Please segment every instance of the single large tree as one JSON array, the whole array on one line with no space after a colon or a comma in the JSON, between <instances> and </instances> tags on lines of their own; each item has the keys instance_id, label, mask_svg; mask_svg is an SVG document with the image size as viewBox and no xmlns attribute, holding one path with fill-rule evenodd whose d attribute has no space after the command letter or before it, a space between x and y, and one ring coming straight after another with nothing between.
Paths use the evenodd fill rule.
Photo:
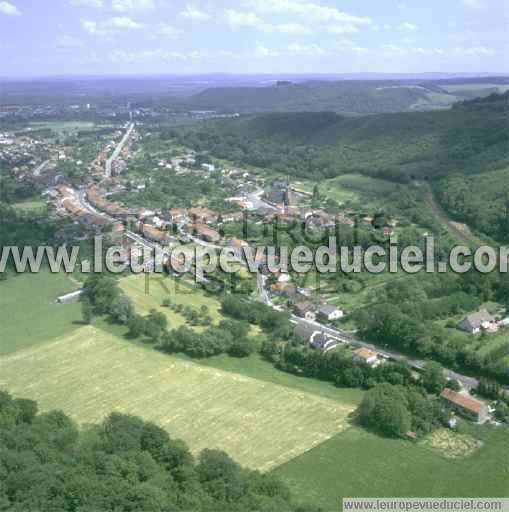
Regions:
<instances>
[{"instance_id":1,"label":"single large tree","mask_svg":"<svg viewBox=\"0 0 509 512\"><path fill-rule=\"evenodd\" d=\"M365 396L359 410L361 423L366 426L379 431L389 436L396 437L402 436L411 429L412 419L408 406L405 390L403 387L383 383L377 386L368 391Z\"/></svg>"},{"instance_id":2,"label":"single large tree","mask_svg":"<svg viewBox=\"0 0 509 512\"><path fill-rule=\"evenodd\" d=\"M438 394L443 390L446 385L447 381L444 371L443 366L436 362L430 361L425 364L421 377L421 380L423 385L427 391L431 393Z\"/></svg>"}]
</instances>

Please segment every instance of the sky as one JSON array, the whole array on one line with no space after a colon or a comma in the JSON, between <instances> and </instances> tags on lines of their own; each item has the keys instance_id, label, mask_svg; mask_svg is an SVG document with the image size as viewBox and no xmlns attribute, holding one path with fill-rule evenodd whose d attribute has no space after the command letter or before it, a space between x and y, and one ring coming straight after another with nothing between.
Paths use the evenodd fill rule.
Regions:
<instances>
[{"instance_id":1,"label":"sky","mask_svg":"<svg viewBox=\"0 0 509 512\"><path fill-rule=\"evenodd\" d=\"M133 74L270 73L343 73L376 72L405 73L434 72L509 72L509 0L174 0L0 0L0 76L93 75Z\"/></svg>"}]
</instances>

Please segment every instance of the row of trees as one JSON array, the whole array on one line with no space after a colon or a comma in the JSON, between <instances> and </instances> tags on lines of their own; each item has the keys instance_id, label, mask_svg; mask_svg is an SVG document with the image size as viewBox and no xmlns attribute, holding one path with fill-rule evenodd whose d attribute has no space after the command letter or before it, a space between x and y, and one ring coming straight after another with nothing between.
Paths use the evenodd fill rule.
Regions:
<instances>
[{"instance_id":1,"label":"row of trees","mask_svg":"<svg viewBox=\"0 0 509 512\"><path fill-rule=\"evenodd\" d=\"M406 386L420 385L422 389L430 393L439 394L446 385L455 387L454 383L448 382L444 376L443 368L440 364L433 362L427 362L418 380L413 375L408 365L402 362L386 362L375 367L365 364L354 362L351 350L347 347L340 347L334 351L324 352L312 349L297 342L284 343L273 340L266 340L262 345L260 351L263 357L273 363L277 368L290 373L319 379L335 383L339 387L345 387L370 389L381 383Z\"/></svg>"},{"instance_id":2,"label":"row of trees","mask_svg":"<svg viewBox=\"0 0 509 512\"><path fill-rule=\"evenodd\" d=\"M221 307L221 312L239 321L243 321L260 326L274 339L289 339L293 331L293 327L288 318L287 314L273 310L272 308L261 303L244 301L234 296L227 296L222 300Z\"/></svg>"},{"instance_id":3,"label":"row of trees","mask_svg":"<svg viewBox=\"0 0 509 512\"><path fill-rule=\"evenodd\" d=\"M255 351L257 344L256 340L249 336L249 326L247 323L230 320L224 320L216 327L211 327L200 334L186 327L181 327L164 334L157 348L166 353L184 353L192 357L199 358L203 358L226 353L234 357L247 357Z\"/></svg>"},{"instance_id":4,"label":"row of trees","mask_svg":"<svg viewBox=\"0 0 509 512\"><path fill-rule=\"evenodd\" d=\"M153 512L174 511L207 512L211 511L304 512L319 511L315 507L294 505L287 487L273 476L244 469L222 451L204 450L195 460L185 442L171 438L165 430L140 418L113 413L100 424L81 431L63 412L55 411L37 415L37 403L13 398L8 393L0 392L0 509L14 511L95 512Z\"/></svg>"},{"instance_id":5,"label":"row of trees","mask_svg":"<svg viewBox=\"0 0 509 512\"><path fill-rule=\"evenodd\" d=\"M445 423L446 416L437 399L430 399L428 395L437 395L447 386L458 390L459 384L455 381L447 381L442 367L437 363L431 362L427 363L418 379L412 373L406 364L390 362L374 367L353 362L351 351L347 348L325 353L293 344L283 344L272 341L266 341L261 348L262 355L274 363L279 369L295 374L334 382L338 387L360 387L368 390L358 412L360 421L365 426L386 435L398 437L410 431L420 435L428 433L441 424Z\"/></svg>"}]
</instances>

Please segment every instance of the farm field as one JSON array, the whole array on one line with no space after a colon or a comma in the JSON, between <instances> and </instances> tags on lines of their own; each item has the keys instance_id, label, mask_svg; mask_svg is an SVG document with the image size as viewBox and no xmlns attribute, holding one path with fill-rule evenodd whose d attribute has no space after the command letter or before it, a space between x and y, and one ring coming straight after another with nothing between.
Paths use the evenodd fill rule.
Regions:
<instances>
[{"instance_id":1,"label":"farm field","mask_svg":"<svg viewBox=\"0 0 509 512\"><path fill-rule=\"evenodd\" d=\"M291 486L294 493L302 501L312 502L328 511L340 510L342 497L396 497L400 496L455 497L509 496L509 431L504 428L484 429L483 446L470 456L459 458L449 458L435 449L427 447L421 442L416 445L408 441L385 439L355 426L310 451L277 468L273 472Z\"/></svg>"},{"instance_id":2,"label":"farm field","mask_svg":"<svg viewBox=\"0 0 509 512\"><path fill-rule=\"evenodd\" d=\"M80 305L76 303L64 304L55 304L56 297L79 288L64 273L53 274L47 269L35 274L10 275L6 281L0 281L0 354L6 354L61 336L78 328L81 320L81 312Z\"/></svg>"},{"instance_id":3,"label":"farm field","mask_svg":"<svg viewBox=\"0 0 509 512\"><path fill-rule=\"evenodd\" d=\"M45 129L50 129L55 132L59 135L75 131L79 131L92 130L96 128L95 124L91 122L79 121L50 121L46 122L37 122L31 123L30 127L34 130Z\"/></svg>"},{"instance_id":4,"label":"farm field","mask_svg":"<svg viewBox=\"0 0 509 512\"><path fill-rule=\"evenodd\" d=\"M61 409L81 424L97 422L113 411L139 415L166 428L172 436L184 439L196 453L205 448L224 449L243 465L262 470L268 470L303 453L347 428L349 415L356 407L351 402L343 403L287 387L196 364L127 342L95 327L85 326L48 344L0 357L0 388L5 388L14 394L38 400L43 410Z\"/></svg>"},{"instance_id":5,"label":"farm field","mask_svg":"<svg viewBox=\"0 0 509 512\"><path fill-rule=\"evenodd\" d=\"M337 402L357 406L362 399L364 392L356 388L338 388L334 384L316 379L298 376L278 370L274 365L264 360L259 354L256 353L246 358L235 358L223 354L209 358L200 360L199 364L224 371L231 372L264 381L296 389L308 393L314 394L337 401ZM182 355L182 359L190 361L192 359Z\"/></svg>"}]
</instances>

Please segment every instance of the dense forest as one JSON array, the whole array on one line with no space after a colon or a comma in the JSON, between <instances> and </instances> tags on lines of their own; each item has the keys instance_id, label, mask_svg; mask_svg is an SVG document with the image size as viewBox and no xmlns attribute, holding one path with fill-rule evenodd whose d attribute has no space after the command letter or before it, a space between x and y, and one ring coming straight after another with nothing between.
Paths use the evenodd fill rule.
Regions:
<instances>
[{"instance_id":1,"label":"dense forest","mask_svg":"<svg viewBox=\"0 0 509 512\"><path fill-rule=\"evenodd\" d=\"M30 400L14 398L5 392L0 392L0 509L15 512L108 512L218 511L296 512L317 511L315 507L294 505L286 486L272 476L242 468L225 453L217 450L204 450L196 459L183 441L170 438L166 431L137 417L113 413L100 424L81 431L65 413L58 411L39 413L37 403Z\"/></svg>"},{"instance_id":2,"label":"dense forest","mask_svg":"<svg viewBox=\"0 0 509 512\"><path fill-rule=\"evenodd\" d=\"M167 130L161 137L173 137L190 146L242 164L269 168L296 176L318 179L329 178L342 174L356 172L404 181L444 176L454 172L473 174L507 163L509 138L509 92L502 95L493 95L486 98L458 104L448 111L417 113L406 113L356 117L346 117L330 112L275 113L243 116L236 119L210 121L186 130Z\"/></svg>"},{"instance_id":3,"label":"dense forest","mask_svg":"<svg viewBox=\"0 0 509 512\"><path fill-rule=\"evenodd\" d=\"M493 238L504 243L509 243L509 167L497 171L469 176L454 174L440 181L435 188L439 200L453 218L466 223L482 233L486 233Z\"/></svg>"}]
</instances>

